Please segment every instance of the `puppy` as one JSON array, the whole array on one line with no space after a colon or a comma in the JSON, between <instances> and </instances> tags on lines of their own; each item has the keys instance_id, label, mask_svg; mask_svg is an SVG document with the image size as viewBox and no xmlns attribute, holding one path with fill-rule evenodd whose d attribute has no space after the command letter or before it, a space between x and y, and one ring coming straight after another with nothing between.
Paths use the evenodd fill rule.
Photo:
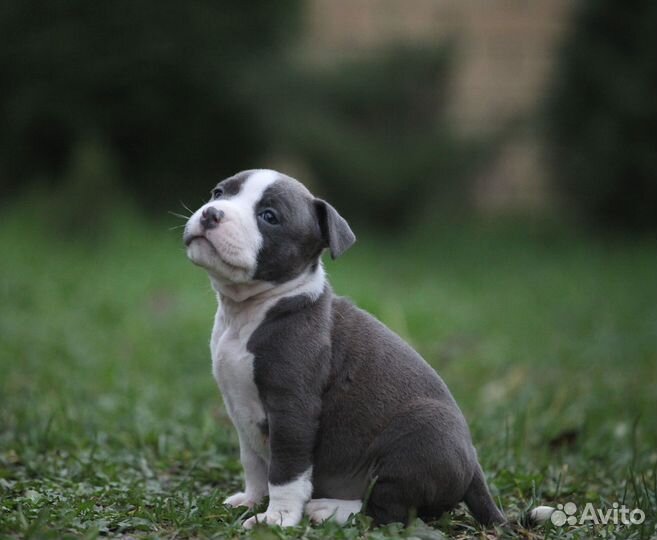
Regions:
<instances>
[{"instance_id":1,"label":"puppy","mask_svg":"<svg viewBox=\"0 0 657 540\"><path fill-rule=\"evenodd\" d=\"M408 344L372 316L354 306L349 300L334 295L326 279L320 256L326 248L334 260L352 246L356 239L348 224L329 203L314 197L299 181L271 170L248 170L221 181L212 191L212 198L191 216L183 233L188 259L207 271L219 302L211 338L212 367L229 415L237 430L245 479L244 490L225 499L225 505L253 507L269 495L268 509L244 522L246 529L258 522L286 526L297 525L305 513L316 523L330 518L342 523L361 510L379 524L408 521L410 516L437 517L464 500L477 520L483 524L503 523L505 519L490 496L465 419L442 379Z\"/></svg>"}]
</instances>

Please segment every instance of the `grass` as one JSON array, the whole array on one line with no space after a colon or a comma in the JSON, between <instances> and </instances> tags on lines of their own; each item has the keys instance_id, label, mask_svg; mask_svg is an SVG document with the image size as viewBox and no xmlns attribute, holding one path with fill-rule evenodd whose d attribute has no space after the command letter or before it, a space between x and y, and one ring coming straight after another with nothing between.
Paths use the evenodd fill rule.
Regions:
<instances>
[{"instance_id":1,"label":"grass","mask_svg":"<svg viewBox=\"0 0 657 540\"><path fill-rule=\"evenodd\" d=\"M255 529L252 538L335 538L448 537L573 538L654 538L657 509L657 260L654 244L593 240L550 228L472 225L464 228L451 227L425 238L363 238L343 259L326 265L336 291L352 298L410 341L443 376L466 414L495 496L514 523L506 531L482 531L461 507L436 523L403 530L396 526L375 529L361 516L347 527L301 525L293 529ZM202 538L241 537L243 512L222 507L221 500L241 485L237 440L210 373L208 342L215 301L204 273L185 260L177 232L127 216L115 220L109 231L81 240L54 233L45 216L18 210L3 213L0 243L0 537L59 538L104 536ZM648 517L642 526L523 526L525 509L538 505L571 502L611 509L614 502L642 509Z\"/></svg>"}]
</instances>

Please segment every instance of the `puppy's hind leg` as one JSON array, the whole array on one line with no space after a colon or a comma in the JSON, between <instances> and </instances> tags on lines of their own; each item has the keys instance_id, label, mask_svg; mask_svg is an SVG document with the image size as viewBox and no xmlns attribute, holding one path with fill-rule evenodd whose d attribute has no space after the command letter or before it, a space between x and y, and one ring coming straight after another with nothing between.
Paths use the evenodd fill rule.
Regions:
<instances>
[{"instance_id":1,"label":"puppy's hind leg","mask_svg":"<svg viewBox=\"0 0 657 540\"><path fill-rule=\"evenodd\" d=\"M308 502L305 507L305 513L313 523L319 523L330 520L342 525L346 523L351 515L359 513L362 506L362 500L349 500L322 498L320 499L313 499Z\"/></svg>"},{"instance_id":2,"label":"puppy's hind leg","mask_svg":"<svg viewBox=\"0 0 657 540\"><path fill-rule=\"evenodd\" d=\"M401 522L407 524L416 516L438 518L442 513L451 509L463 499L472 478L472 470L476 462L476 454L472 446L466 424L459 410L450 402L424 398L412 401L391 420L386 428L377 438L369 449L369 458L374 465L370 474L375 480L365 511L378 524Z\"/></svg>"},{"instance_id":3,"label":"puppy's hind leg","mask_svg":"<svg viewBox=\"0 0 657 540\"><path fill-rule=\"evenodd\" d=\"M387 480L378 480L375 484L371 492L366 508L365 513L373 519L375 525L383 525L396 522L407 525L413 516L414 510L417 506L405 499L405 491L402 482L391 481Z\"/></svg>"}]
</instances>

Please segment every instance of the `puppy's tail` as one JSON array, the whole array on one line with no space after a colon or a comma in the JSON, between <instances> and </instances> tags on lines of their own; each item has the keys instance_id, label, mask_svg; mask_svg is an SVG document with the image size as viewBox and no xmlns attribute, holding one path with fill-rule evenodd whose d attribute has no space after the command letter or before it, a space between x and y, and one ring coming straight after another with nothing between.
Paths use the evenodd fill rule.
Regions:
<instances>
[{"instance_id":1,"label":"puppy's tail","mask_svg":"<svg viewBox=\"0 0 657 540\"><path fill-rule=\"evenodd\" d=\"M543 524L549 520L556 509L550 506L538 506L529 512L527 516L527 520L530 525L539 524Z\"/></svg>"},{"instance_id":2,"label":"puppy's tail","mask_svg":"<svg viewBox=\"0 0 657 540\"><path fill-rule=\"evenodd\" d=\"M481 467L477 465L473 478L464 496L464 501L477 521L484 525L489 525L502 524L506 522L506 518L502 512L496 506L488 489Z\"/></svg>"}]
</instances>

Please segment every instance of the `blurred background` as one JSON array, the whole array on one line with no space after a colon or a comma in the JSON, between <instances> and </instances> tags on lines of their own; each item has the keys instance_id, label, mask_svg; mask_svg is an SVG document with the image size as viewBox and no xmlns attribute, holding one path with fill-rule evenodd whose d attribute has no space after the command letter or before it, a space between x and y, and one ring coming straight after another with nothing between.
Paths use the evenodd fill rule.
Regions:
<instances>
[{"instance_id":1,"label":"blurred background","mask_svg":"<svg viewBox=\"0 0 657 540\"><path fill-rule=\"evenodd\" d=\"M654 34L655 8L646 0L629 9L617 1L507 0L493 3L425 0L407 3L396 0L240 2L109 2L92 5L84 2L48 3L8 0L0 12L0 149L1 199L8 205L29 190L45 190L73 213L103 193L94 213L83 217L87 225L120 201L128 201L156 216L183 203L195 206L217 180L249 167L278 167L301 177L365 227L399 229L427 218L433 223L446 213L564 213L577 222L627 229L654 229L657 223L656 90L657 40Z\"/></svg>"},{"instance_id":2,"label":"blurred background","mask_svg":"<svg viewBox=\"0 0 657 540\"><path fill-rule=\"evenodd\" d=\"M10 512L0 515L0 532L57 527L102 532L158 531L217 532L222 525L210 509L187 515L182 510L194 496L219 497L240 483L235 438L210 375L207 342L216 305L205 276L185 259L179 228L219 180L245 168L276 168L298 178L336 207L350 222L360 240L342 260L326 264L337 293L348 295L410 341L446 379L468 417L496 495L507 509L520 512L530 501L595 501L604 506L622 497L657 515L656 490L655 473L657 438L657 97L657 2L607 0L320 0L48 2L5 0L0 5L0 491ZM110 484L118 486L110 513L102 499ZM173 504L146 508L139 501L166 499ZM96 506L70 512L90 496Z\"/></svg>"}]
</instances>

